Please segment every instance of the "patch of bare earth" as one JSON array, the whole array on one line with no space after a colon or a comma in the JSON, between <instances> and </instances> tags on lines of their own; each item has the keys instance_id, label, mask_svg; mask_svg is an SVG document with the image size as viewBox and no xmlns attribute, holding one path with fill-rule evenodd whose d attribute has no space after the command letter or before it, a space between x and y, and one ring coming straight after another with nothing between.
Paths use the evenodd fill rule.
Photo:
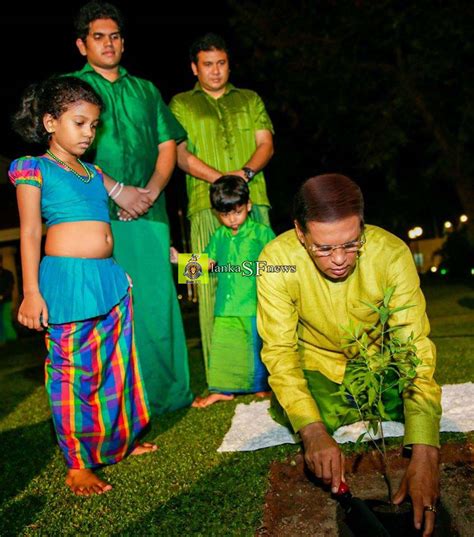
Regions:
<instances>
[{"instance_id":1,"label":"patch of bare earth","mask_svg":"<svg viewBox=\"0 0 474 537\"><path fill-rule=\"evenodd\" d=\"M302 454L282 462L276 462L271 465L269 490L266 495L262 526L256 532L256 537L300 537L319 536L330 537L351 535L343 521L343 513L337 502L332 499L329 489L318 484L307 475ZM440 471L441 479L441 500L434 537L472 537L474 533L474 474L472 464L474 460L474 443L449 443L442 446ZM371 498L386 499L387 491L381 472L380 458L375 451L348 457L346 461L346 479L353 495L365 499ZM402 456L401 450L389 451L390 474L396 491L409 459Z\"/></svg>"}]
</instances>

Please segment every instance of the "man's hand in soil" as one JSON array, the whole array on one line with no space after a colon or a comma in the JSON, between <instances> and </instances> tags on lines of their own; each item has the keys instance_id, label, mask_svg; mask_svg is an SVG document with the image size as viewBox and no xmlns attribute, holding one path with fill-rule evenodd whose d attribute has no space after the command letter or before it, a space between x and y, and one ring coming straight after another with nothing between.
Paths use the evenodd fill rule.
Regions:
<instances>
[{"instance_id":1,"label":"man's hand in soil","mask_svg":"<svg viewBox=\"0 0 474 537\"><path fill-rule=\"evenodd\" d=\"M401 503L407 494L411 497L414 513L414 524L417 529L421 529L424 518L423 532L423 537L428 537L432 535L434 528L436 513L425 508L429 506L436 507L439 496L439 451L436 447L420 444L414 444L412 448L412 453L410 462L398 490L393 499L395 504Z\"/></svg>"},{"instance_id":2,"label":"man's hand in soil","mask_svg":"<svg viewBox=\"0 0 474 537\"><path fill-rule=\"evenodd\" d=\"M337 493L341 481L345 481L344 476L344 455L335 441L328 433L322 422L314 422L302 428L299 432L304 444L305 460L307 465L311 471L327 485L330 484L333 493Z\"/></svg>"}]
</instances>

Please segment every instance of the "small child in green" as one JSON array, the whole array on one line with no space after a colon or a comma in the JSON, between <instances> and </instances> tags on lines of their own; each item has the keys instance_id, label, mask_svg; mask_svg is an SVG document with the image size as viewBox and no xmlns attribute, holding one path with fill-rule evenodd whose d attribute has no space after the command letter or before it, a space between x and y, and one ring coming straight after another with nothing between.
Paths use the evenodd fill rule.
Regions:
<instances>
[{"instance_id":1,"label":"small child in green","mask_svg":"<svg viewBox=\"0 0 474 537\"><path fill-rule=\"evenodd\" d=\"M211 271L216 272L218 278L215 309L215 315L207 373L208 386L210 394L205 397L197 397L191 406L198 407L206 407L218 401L234 399L234 394L253 393L262 397L270 394L267 379L268 373L260 358L261 342L256 326L257 296L256 284L257 260L263 247L276 237L271 228L248 218L251 207L248 184L240 177L231 175L221 177L212 184L210 190L211 204L222 224L213 234L205 251L209 255Z\"/></svg>"}]
</instances>

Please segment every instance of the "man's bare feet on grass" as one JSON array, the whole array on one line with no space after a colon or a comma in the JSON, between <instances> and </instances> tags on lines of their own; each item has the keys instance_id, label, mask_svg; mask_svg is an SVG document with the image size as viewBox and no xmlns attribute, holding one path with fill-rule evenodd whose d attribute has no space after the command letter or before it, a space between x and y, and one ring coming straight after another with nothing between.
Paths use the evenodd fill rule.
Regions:
<instances>
[{"instance_id":1,"label":"man's bare feet on grass","mask_svg":"<svg viewBox=\"0 0 474 537\"><path fill-rule=\"evenodd\" d=\"M228 401L234 399L234 395L228 395L221 393L212 393L205 397L196 397L191 406L198 408L203 408L211 405L217 402L222 401Z\"/></svg>"},{"instance_id":2,"label":"man's bare feet on grass","mask_svg":"<svg viewBox=\"0 0 474 537\"><path fill-rule=\"evenodd\" d=\"M272 395L272 392L270 391L260 391L253 394L257 397L262 398L268 397Z\"/></svg>"},{"instance_id":3,"label":"man's bare feet on grass","mask_svg":"<svg viewBox=\"0 0 474 537\"><path fill-rule=\"evenodd\" d=\"M96 494L101 494L112 489L112 485L101 479L90 469L69 469L66 478L66 483L74 494L81 496L88 496Z\"/></svg>"},{"instance_id":4,"label":"man's bare feet on grass","mask_svg":"<svg viewBox=\"0 0 474 537\"><path fill-rule=\"evenodd\" d=\"M153 452L158 450L156 449L158 449L157 445L149 442L144 442L139 444L134 448L130 454L135 456Z\"/></svg>"}]
</instances>

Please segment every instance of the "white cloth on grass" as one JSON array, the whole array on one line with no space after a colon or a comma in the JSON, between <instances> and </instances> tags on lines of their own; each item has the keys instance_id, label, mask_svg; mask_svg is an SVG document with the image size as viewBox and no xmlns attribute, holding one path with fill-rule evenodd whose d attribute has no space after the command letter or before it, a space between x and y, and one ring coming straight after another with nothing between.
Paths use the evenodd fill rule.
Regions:
<instances>
[{"instance_id":1,"label":"white cloth on grass","mask_svg":"<svg viewBox=\"0 0 474 537\"><path fill-rule=\"evenodd\" d=\"M237 405L230 428L217 452L248 451L289 443L293 444L297 442L296 437L285 427L274 421L268 412L270 400ZM442 385L442 406L443 412L440 427L440 432L465 432L474 430L474 383ZM355 442L365 430L362 421L346 426L340 427L333 435L338 443ZM384 437L391 437L404 436L404 424L396 422L383 422Z\"/></svg>"}]
</instances>

